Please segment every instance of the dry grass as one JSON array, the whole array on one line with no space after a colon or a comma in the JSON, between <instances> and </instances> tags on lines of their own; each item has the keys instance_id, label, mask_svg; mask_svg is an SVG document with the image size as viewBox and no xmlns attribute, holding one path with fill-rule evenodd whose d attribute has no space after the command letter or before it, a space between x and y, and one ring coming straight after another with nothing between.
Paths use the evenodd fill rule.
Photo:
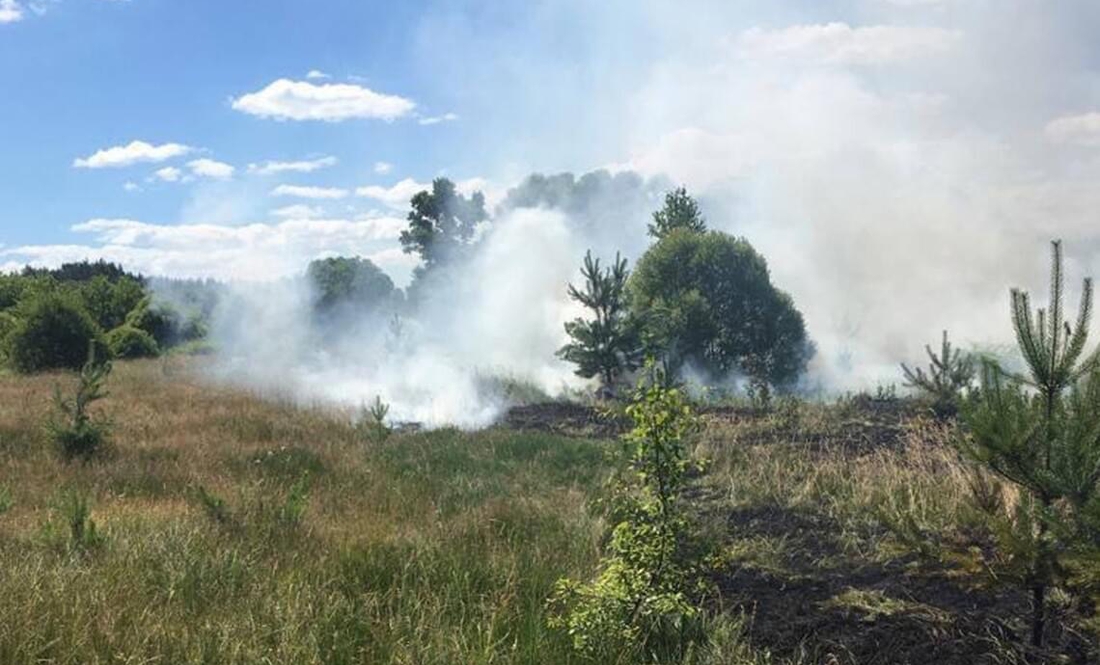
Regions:
<instances>
[{"instance_id":1,"label":"dry grass","mask_svg":"<svg viewBox=\"0 0 1100 665\"><path fill-rule=\"evenodd\" d=\"M89 464L64 464L54 455L42 429L54 384L73 381L70 376L0 377L0 484L14 501L0 521L0 663L338 663L569 662L568 641L545 628L544 601L558 576L589 573L603 527L587 515L584 501L605 474L600 443L496 430L472 436L452 430L394 437L382 444L362 440L343 414L267 401L199 382L178 366L168 377L158 361L119 364L102 408L116 423L109 457ZM87 495L103 542L93 548L72 548L60 504L66 491ZM299 522L287 517L292 487L306 476L307 510ZM227 519L212 519L198 499L199 487L225 501Z\"/></svg>"}]
</instances>

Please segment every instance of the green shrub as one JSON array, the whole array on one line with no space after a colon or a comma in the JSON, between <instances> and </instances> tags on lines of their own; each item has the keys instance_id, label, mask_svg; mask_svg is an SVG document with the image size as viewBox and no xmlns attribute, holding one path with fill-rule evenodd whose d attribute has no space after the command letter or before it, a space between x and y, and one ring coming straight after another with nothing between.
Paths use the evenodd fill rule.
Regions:
<instances>
[{"instance_id":1,"label":"green shrub","mask_svg":"<svg viewBox=\"0 0 1100 665\"><path fill-rule=\"evenodd\" d=\"M679 504L690 464L684 438L695 429L696 421L682 393L662 379L638 390L628 411L636 426L625 438L630 450L631 481L618 488L614 509L615 525L595 579L589 582L560 579L550 602L555 612L550 621L551 626L568 631L575 649L582 655L597 662L634 662L644 656L663 662L676 661L701 641L701 612L696 601L701 585L696 558L688 552L688 523Z\"/></svg>"},{"instance_id":2,"label":"green shrub","mask_svg":"<svg viewBox=\"0 0 1100 665\"><path fill-rule=\"evenodd\" d=\"M70 296L57 293L46 293L23 302L17 309L17 322L7 337L7 353L10 364L19 372L28 373L54 369L80 369L87 359L90 341L95 345L98 357L107 357L107 351L99 328L79 303Z\"/></svg>"},{"instance_id":3,"label":"green shrub","mask_svg":"<svg viewBox=\"0 0 1100 665\"><path fill-rule=\"evenodd\" d=\"M127 316L124 324L144 331L153 337L160 349L164 350L181 341L180 329L181 325L180 316L170 305L160 302L154 302L151 297L145 297Z\"/></svg>"},{"instance_id":4,"label":"green shrub","mask_svg":"<svg viewBox=\"0 0 1100 665\"><path fill-rule=\"evenodd\" d=\"M98 362L94 348L91 346L74 395L71 399L64 398L59 387L55 389L54 400L57 413L47 422L47 429L61 456L67 461L78 457L86 461L102 450L107 441L109 422L101 418L93 418L88 411L89 405L105 397L104 384L111 371L110 361Z\"/></svg>"},{"instance_id":5,"label":"green shrub","mask_svg":"<svg viewBox=\"0 0 1100 665\"><path fill-rule=\"evenodd\" d=\"M72 489L64 493L59 509L69 528L69 546L72 552L86 553L102 544L104 539L98 531L96 523L91 517L91 506L89 500L83 495Z\"/></svg>"},{"instance_id":6,"label":"green shrub","mask_svg":"<svg viewBox=\"0 0 1100 665\"><path fill-rule=\"evenodd\" d=\"M122 325L108 332L105 338L107 346L114 357L121 359L128 359L154 357L159 355L159 348L155 339L146 331L127 325Z\"/></svg>"}]
</instances>

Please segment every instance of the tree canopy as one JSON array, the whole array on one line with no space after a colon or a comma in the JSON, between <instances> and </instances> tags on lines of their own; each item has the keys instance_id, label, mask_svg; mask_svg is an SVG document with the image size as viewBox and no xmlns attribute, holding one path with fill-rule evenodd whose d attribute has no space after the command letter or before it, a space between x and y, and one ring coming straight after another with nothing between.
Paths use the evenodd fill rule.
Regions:
<instances>
[{"instance_id":1,"label":"tree canopy","mask_svg":"<svg viewBox=\"0 0 1100 665\"><path fill-rule=\"evenodd\" d=\"M685 229L689 231L701 233L707 230L706 223L694 198L689 195L685 187L681 187L668 192L665 196L664 206L659 210L653 213L653 222L648 227L649 235L659 240L666 236L675 229Z\"/></svg>"},{"instance_id":2,"label":"tree canopy","mask_svg":"<svg viewBox=\"0 0 1100 665\"><path fill-rule=\"evenodd\" d=\"M813 352L802 317L789 296L772 284L766 262L746 240L715 231L701 233L677 227L653 245L639 261L627 287L631 308L641 319L649 352L663 357L675 368L689 362L714 376L737 370L757 381L780 387L791 385L804 370Z\"/></svg>"},{"instance_id":3,"label":"tree canopy","mask_svg":"<svg viewBox=\"0 0 1100 665\"><path fill-rule=\"evenodd\" d=\"M307 278L314 292L314 306L319 313L327 314L349 307L361 311L389 304L395 296L395 287L389 276L368 259L357 257L333 257L312 261L307 268Z\"/></svg>"},{"instance_id":4,"label":"tree canopy","mask_svg":"<svg viewBox=\"0 0 1100 665\"><path fill-rule=\"evenodd\" d=\"M432 184L432 189L419 192L411 198L411 211L407 214L408 226L399 237L404 252L419 255L426 269L430 269L452 258L473 239L477 226L488 218L483 193L475 192L469 197L460 194L453 182L445 178L436 178Z\"/></svg>"}]
</instances>

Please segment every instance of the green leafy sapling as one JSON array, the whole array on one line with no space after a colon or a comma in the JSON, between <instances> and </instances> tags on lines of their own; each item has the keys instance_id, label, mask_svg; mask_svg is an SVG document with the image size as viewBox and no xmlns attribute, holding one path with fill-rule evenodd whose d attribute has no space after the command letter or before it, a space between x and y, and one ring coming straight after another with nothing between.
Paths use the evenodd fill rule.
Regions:
<instances>
[{"instance_id":1,"label":"green leafy sapling","mask_svg":"<svg viewBox=\"0 0 1100 665\"><path fill-rule=\"evenodd\" d=\"M933 412L939 417L948 418L956 415L960 400L975 378L975 364L972 358L953 347L948 338L948 332L944 330L939 354L934 353L930 345L924 347L930 362L927 371L919 367L912 369L903 362L901 366L906 379L905 385L918 391L930 401Z\"/></svg>"},{"instance_id":2,"label":"green leafy sapling","mask_svg":"<svg viewBox=\"0 0 1100 665\"><path fill-rule=\"evenodd\" d=\"M640 387L627 411L636 426L625 438L629 453L629 480L622 488L613 515L616 521L596 578L588 582L560 579L550 602L554 610L550 626L568 631L575 649L583 656L601 662L624 662L630 655L643 653L673 659L685 652L701 613L695 600L698 579L696 563L685 547L689 529L681 504L687 470L691 464L685 440L697 424L682 391L667 387L666 381L654 381Z\"/></svg>"}]
</instances>

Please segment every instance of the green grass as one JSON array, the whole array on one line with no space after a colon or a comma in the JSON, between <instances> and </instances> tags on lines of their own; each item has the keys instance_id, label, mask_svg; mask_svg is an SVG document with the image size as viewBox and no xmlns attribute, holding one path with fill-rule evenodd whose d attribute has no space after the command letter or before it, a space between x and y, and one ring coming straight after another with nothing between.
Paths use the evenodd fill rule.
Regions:
<instances>
[{"instance_id":1,"label":"green grass","mask_svg":"<svg viewBox=\"0 0 1100 665\"><path fill-rule=\"evenodd\" d=\"M492 430L477 434L448 430L394 436L383 445L365 444L342 415L266 402L194 384L177 374L164 379L153 362L120 364L106 408L117 424L113 457L86 465L65 464L50 454L36 423L44 413L34 398L64 376L0 379L5 406L0 411L0 487L6 488L12 505L0 519L0 663L572 663L568 638L546 628L546 599L558 577L590 575L604 527L585 508L607 473L603 442ZM56 508L64 490L89 496L102 544L81 552L69 545L65 516ZM308 477L306 510L297 523L280 518L293 484ZM199 485L224 500L230 523L211 518L196 496Z\"/></svg>"}]
</instances>

